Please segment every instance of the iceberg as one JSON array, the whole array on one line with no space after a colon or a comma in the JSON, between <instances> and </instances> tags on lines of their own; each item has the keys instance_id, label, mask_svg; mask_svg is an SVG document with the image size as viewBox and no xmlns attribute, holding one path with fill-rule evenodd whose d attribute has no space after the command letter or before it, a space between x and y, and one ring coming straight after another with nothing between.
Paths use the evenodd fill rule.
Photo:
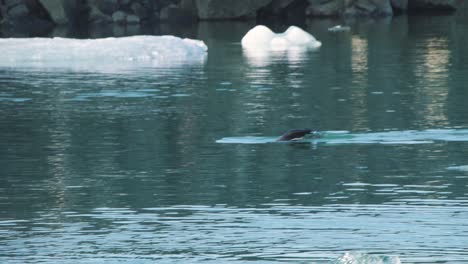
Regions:
<instances>
[{"instance_id":1,"label":"iceberg","mask_svg":"<svg viewBox=\"0 0 468 264\"><path fill-rule=\"evenodd\" d=\"M293 66L307 58L305 53L309 50L316 50L321 46L321 42L317 40L310 34L296 26L291 26L283 33L275 33L265 26L259 25L248 31L241 41L243 52L249 64L255 67L264 67L276 60L286 60L289 64Z\"/></svg>"},{"instance_id":2,"label":"iceberg","mask_svg":"<svg viewBox=\"0 0 468 264\"><path fill-rule=\"evenodd\" d=\"M168 67L174 65L204 63L207 56L207 47L202 40L184 39L173 36L154 36L144 35L126 37L93 39L47 38L12 38L0 39L0 49L2 53L0 57L0 67L51 67L82 68L86 69L103 67L105 68L145 66L156 67L154 66Z\"/></svg>"},{"instance_id":3,"label":"iceberg","mask_svg":"<svg viewBox=\"0 0 468 264\"><path fill-rule=\"evenodd\" d=\"M298 27L294 26L290 26L284 33L275 33L267 27L262 25L258 25L247 32L245 36L241 39L242 46L247 49L278 50L285 50L297 48L310 48L315 49L321 47L321 42L315 39L312 35Z\"/></svg>"}]
</instances>

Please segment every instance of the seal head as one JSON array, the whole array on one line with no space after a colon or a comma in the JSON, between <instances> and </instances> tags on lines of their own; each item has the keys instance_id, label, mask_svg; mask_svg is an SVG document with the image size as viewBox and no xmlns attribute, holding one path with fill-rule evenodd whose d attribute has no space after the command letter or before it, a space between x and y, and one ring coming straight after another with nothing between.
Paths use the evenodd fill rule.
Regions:
<instances>
[{"instance_id":1,"label":"seal head","mask_svg":"<svg viewBox=\"0 0 468 264\"><path fill-rule=\"evenodd\" d=\"M304 129L293 129L288 131L280 137L277 141L285 141L298 140L303 139L304 136L310 134L316 134L316 132L310 129L306 128Z\"/></svg>"}]
</instances>

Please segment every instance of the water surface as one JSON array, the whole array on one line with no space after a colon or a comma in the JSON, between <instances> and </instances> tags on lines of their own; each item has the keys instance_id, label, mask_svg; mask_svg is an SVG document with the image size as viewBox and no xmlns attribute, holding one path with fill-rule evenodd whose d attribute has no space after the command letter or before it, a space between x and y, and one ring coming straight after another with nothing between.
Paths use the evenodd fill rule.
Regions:
<instances>
[{"instance_id":1,"label":"water surface","mask_svg":"<svg viewBox=\"0 0 468 264\"><path fill-rule=\"evenodd\" d=\"M0 262L5 263L279 263L327 263L345 256L380 256L387 263L462 263L468 260L467 188L468 140L464 134L468 128L467 93L468 63L466 18L458 16L400 17L392 20L350 21L350 32L328 32L328 28L344 21L313 20L302 26L323 43L319 50L251 54L241 51L240 38L254 25L247 23L201 23L191 32L181 34L204 40L209 50L206 62L181 64L170 67L133 67L117 71L85 69L36 67L2 67L0 74ZM348 134L384 137L390 144L368 144L360 141L342 144L221 144L216 141L225 138L275 138L288 129L310 127L323 131L344 131ZM272 25L276 32L284 31L289 25ZM458 140L447 140L454 132Z\"/></svg>"}]
</instances>

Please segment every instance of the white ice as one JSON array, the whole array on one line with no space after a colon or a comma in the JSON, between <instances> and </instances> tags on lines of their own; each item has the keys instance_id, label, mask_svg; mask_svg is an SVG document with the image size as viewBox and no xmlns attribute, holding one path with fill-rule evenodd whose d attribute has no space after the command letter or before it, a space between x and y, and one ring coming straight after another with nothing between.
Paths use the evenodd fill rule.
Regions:
<instances>
[{"instance_id":1,"label":"white ice","mask_svg":"<svg viewBox=\"0 0 468 264\"><path fill-rule=\"evenodd\" d=\"M248 49L279 50L286 50L294 48L318 48L321 46L321 42L315 39L312 35L298 27L294 26L290 26L284 33L275 33L267 27L262 25L258 25L247 32L241 41L243 47Z\"/></svg>"},{"instance_id":2,"label":"white ice","mask_svg":"<svg viewBox=\"0 0 468 264\"><path fill-rule=\"evenodd\" d=\"M166 67L174 65L202 63L206 60L207 47L202 40L183 39L173 36L132 36L115 38L89 39L49 38L10 38L0 39L0 67L58 67L73 68L116 67L139 66L137 65Z\"/></svg>"},{"instance_id":3,"label":"white ice","mask_svg":"<svg viewBox=\"0 0 468 264\"><path fill-rule=\"evenodd\" d=\"M263 67L272 63L278 60L285 60L292 66L297 64L307 58L306 53L309 50L316 50L321 46L321 42L316 40L312 35L301 29L295 26L291 26L283 33L275 33L265 26L261 25L251 28L242 39L243 52L249 64L255 67Z\"/></svg>"},{"instance_id":4,"label":"white ice","mask_svg":"<svg viewBox=\"0 0 468 264\"><path fill-rule=\"evenodd\" d=\"M351 28L348 26L337 25L329 28L328 27L328 31L333 32L339 32L350 31Z\"/></svg>"}]
</instances>

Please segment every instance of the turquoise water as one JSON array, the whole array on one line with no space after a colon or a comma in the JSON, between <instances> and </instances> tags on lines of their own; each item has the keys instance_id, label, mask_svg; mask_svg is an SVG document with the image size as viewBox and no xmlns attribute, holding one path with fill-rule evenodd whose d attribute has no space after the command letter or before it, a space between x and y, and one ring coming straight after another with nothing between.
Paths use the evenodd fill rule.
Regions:
<instances>
[{"instance_id":1,"label":"turquoise water","mask_svg":"<svg viewBox=\"0 0 468 264\"><path fill-rule=\"evenodd\" d=\"M239 39L254 25L250 23L201 23L185 31L166 32L186 37L202 39L208 46L207 60L175 65L96 65L90 68L42 65L0 67L0 263L345 263L354 260L363 263L461 263L467 262L468 226L468 124L467 99L468 54L466 50L468 24L463 16L418 17L349 21L350 32L328 32L328 28L346 21L313 20L302 26L323 43L317 51L294 51L252 54L243 52ZM323 137L296 143L272 142L288 129L308 127L324 132ZM271 25L275 31L283 31L290 25Z\"/></svg>"}]
</instances>

